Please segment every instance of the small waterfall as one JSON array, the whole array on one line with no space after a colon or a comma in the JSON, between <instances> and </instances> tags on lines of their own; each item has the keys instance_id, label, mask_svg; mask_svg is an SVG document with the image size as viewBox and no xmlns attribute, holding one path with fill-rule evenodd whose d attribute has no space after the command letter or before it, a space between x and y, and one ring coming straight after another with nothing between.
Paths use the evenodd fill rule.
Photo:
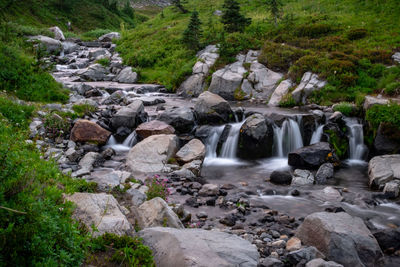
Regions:
<instances>
[{"instance_id":1,"label":"small waterfall","mask_svg":"<svg viewBox=\"0 0 400 267\"><path fill-rule=\"evenodd\" d=\"M231 124L231 128L228 136L222 147L221 152L221 157L224 158L232 158L230 159L236 158L236 155L238 143L239 140L240 130L244 122L243 120L243 122Z\"/></svg>"},{"instance_id":2,"label":"small waterfall","mask_svg":"<svg viewBox=\"0 0 400 267\"><path fill-rule=\"evenodd\" d=\"M225 126L217 126L219 127L214 127L210 130L210 134L206 142L206 157L209 158L217 158L217 149L218 143L223 131Z\"/></svg>"},{"instance_id":3,"label":"small waterfall","mask_svg":"<svg viewBox=\"0 0 400 267\"><path fill-rule=\"evenodd\" d=\"M136 131L133 131L123 142L122 144L123 146L132 147L137 143L137 136Z\"/></svg>"},{"instance_id":4,"label":"small waterfall","mask_svg":"<svg viewBox=\"0 0 400 267\"><path fill-rule=\"evenodd\" d=\"M350 156L350 160L364 160L367 149L366 145L364 143L363 129L363 125L359 122L357 118L346 118L344 119L349 130L349 137L348 135L349 140Z\"/></svg>"},{"instance_id":5,"label":"small waterfall","mask_svg":"<svg viewBox=\"0 0 400 267\"><path fill-rule=\"evenodd\" d=\"M310 143L310 145L320 142L323 132L323 127L326 125L321 125L316 128L316 129L313 133Z\"/></svg>"},{"instance_id":6,"label":"small waterfall","mask_svg":"<svg viewBox=\"0 0 400 267\"><path fill-rule=\"evenodd\" d=\"M134 131L122 142L124 143L120 144L118 143L113 135L111 135L109 139L104 148L111 148L115 150L116 151L129 151L137 142L137 136L135 131Z\"/></svg>"},{"instance_id":7,"label":"small waterfall","mask_svg":"<svg viewBox=\"0 0 400 267\"><path fill-rule=\"evenodd\" d=\"M275 156L280 157L287 157L288 153L296 149L303 147L303 142L301 133L299 125L299 122L292 119L288 119L283 122L282 127L274 126L274 148Z\"/></svg>"},{"instance_id":8,"label":"small waterfall","mask_svg":"<svg viewBox=\"0 0 400 267\"><path fill-rule=\"evenodd\" d=\"M109 147L116 145L117 145L117 142L114 136L112 134L107 142L106 146Z\"/></svg>"}]
</instances>

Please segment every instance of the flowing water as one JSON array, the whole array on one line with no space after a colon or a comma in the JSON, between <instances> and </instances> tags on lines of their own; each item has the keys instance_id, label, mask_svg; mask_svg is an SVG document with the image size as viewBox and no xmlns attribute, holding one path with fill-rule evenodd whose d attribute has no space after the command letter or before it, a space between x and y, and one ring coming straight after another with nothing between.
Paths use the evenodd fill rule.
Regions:
<instances>
[{"instance_id":1,"label":"flowing water","mask_svg":"<svg viewBox=\"0 0 400 267\"><path fill-rule=\"evenodd\" d=\"M285 157L291 152L299 148L303 147L303 140L300 129L300 120L296 121L292 119L288 119L283 122L281 127L274 126L274 143L273 147L275 156L280 158Z\"/></svg>"},{"instance_id":2,"label":"flowing water","mask_svg":"<svg viewBox=\"0 0 400 267\"><path fill-rule=\"evenodd\" d=\"M104 148L108 148L109 147L116 151L117 152L125 152L130 150L137 142L137 136L136 131L133 131L123 142L122 144L117 142L117 141L113 135L111 135L107 143L104 147Z\"/></svg>"},{"instance_id":3,"label":"flowing water","mask_svg":"<svg viewBox=\"0 0 400 267\"><path fill-rule=\"evenodd\" d=\"M313 133L310 143L310 145L317 143L321 141L321 139L323 132L323 127L326 125L319 125Z\"/></svg>"},{"instance_id":4,"label":"flowing water","mask_svg":"<svg viewBox=\"0 0 400 267\"><path fill-rule=\"evenodd\" d=\"M349 142L349 158L350 162L357 163L357 162L362 163L363 163L366 158L368 149L364 143L363 125L361 124L357 118L345 118L345 121L347 126L349 130L349 136L348 134Z\"/></svg>"}]
</instances>

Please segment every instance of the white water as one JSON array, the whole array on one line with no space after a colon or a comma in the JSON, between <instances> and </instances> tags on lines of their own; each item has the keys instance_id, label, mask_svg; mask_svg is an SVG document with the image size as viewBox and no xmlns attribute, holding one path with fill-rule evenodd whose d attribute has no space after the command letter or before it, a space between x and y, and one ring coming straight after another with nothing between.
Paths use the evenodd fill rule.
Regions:
<instances>
[{"instance_id":1,"label":"white water","mask_svg":"<svg viewBox=\"0 0 400 267\"><path fill-rule=\"evenodd\" d=\"M129 151L137 142L137 136L135 131L133 131L123 142L122 144L118 143L113 135L111 135L106 145L105 144L105 148L109 148L109 147L118 152Z\"/></svg>"},{"instance_id":2,"label":"white water","mask_svg":"<svg viewBox=\"0 0 400 267\"><path fill-rule=\"evenodd\" d=\"M210 134L206 142L206 158L217 158L217 148L219 140L225 126L221 126L217 127L213 127L210 131Z\"/></svg>"},{"instance_id":3,"label":"white water","mask_svg":"<svg viewBox=\"0 0 400 267\"><path fill-rule=\"evenodd\" d=\"M346 118L344 119L349 130L349 144L350 154L349 159L351 160L362 161L364 160L366 155L367 149L366 145L364 143L363 129L363 125L359 122L357 118Z\"/></svg>"},{"instance_id":4,"label":"white water","mask_svg":"<svg viewBox=\"0 0 400 267\"><path fill-rule=\"evenodd\" d=\"M288 119L283 122L282 127L274 126L274 152L275 156L282 158L287 156L290 152L302 147L303 147L303 142L299 124L300 123L291 119Z\"/></svg>"},{"instance_id":5,"label":"white water","mask_svg":"<svg viewBox=\"0 0 400 267\"><path fill-rule=\"evenodd\" d=\"M313 133L310 143L310 145L320 142L323 132L323 129L324 125L321 125L316 128L316 129Z\"/></svg>"},{"instance_id":6,"label":"white water","mask_svg":"<svg viewBox=\"0 0 400 267\"><path fill-rule=\"evenodd\" d=\"M229 134L221 149L221 157L224 158L228 158L232 159L236 158L237 148L239 139L240 131L241 128L244 122L239 122L241 123L237 123L231 124L231 127L229 131Z\"/></svg>"}]
</instances>

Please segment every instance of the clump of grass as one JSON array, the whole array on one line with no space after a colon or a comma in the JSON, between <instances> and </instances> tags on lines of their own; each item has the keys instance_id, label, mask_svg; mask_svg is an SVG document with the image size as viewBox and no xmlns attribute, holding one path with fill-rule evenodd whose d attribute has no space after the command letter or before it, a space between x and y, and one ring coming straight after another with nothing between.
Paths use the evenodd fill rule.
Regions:
<instances>
[{"instance_id":1,"label":"clump of grass","mask_svg":"<svg viewBox=\"0 0 400 267\"><path fill-rule=\"evenodd\" d=\"M170 190L167 186L167 179L162 179L157 175L154 176L146 179L145 184L149 189L147 193L146 192L147 197L147 201L148 200L158 197L164 199L167 203L170 192Z\"/></svg>"},{"instance_id":2,"label":"clump of grass","mask_svg":"<svg viewBox=\"0 0 400 267\"><path fill-rule=\"evenodd\" d=\"M111 62L110 63L110 59L108 58L103 58L99 59L95 62L105 67L109 67Z\"/></svg>"},{"instance_id":3,"label":"clump of grass","mask_svg":"<svg viewBox=\"0 0 400 267\"><path fill-rule=\"evenodd\" d=\"M95 106L88 104L81 104L77 105L74 105L72 108L75 113L80 117L83 117L90 114L91 113L95 112L97 110Z\"/></svg>"},{"instance_id":4,"label":"clump of grass","mask_svg":"<svg viewBox=\"0 0 400 267\"><path fill-rule=\"evenodd\" d=\"M285 95L279 103L279 105L280 107L289 108L296 106L296 102L292 96L292 95L293 94L289 93Z\"/></svg>"},{"instance_id":5,"label":"clump of grass","mask_svg":"<svg viewBox=\"0 0 400 267\"><path fill-rule=\"evenodd\" d=\"M355 110L354 109L354 105L352 103L346 102L342 102L336 105L335 106L333 110L341 112L342 114L346 116L350 116L354 114Z\"/></svg>"}]
</instances>

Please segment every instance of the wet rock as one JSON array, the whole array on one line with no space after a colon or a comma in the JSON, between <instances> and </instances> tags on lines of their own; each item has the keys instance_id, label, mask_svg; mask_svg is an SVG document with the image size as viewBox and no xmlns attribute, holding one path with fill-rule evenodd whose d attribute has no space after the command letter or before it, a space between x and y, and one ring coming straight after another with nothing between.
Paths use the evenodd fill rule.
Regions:
<instances>
[{"instance_id":1,"label":"wet rock","mask_svg":"<svg viewBox=\"0 0 400 267\"><path fill-rule=\"evenodd\" d=\"M317 190L312 192L311 195L312 197L324 202L340 202L344 199L343 198L338 190L337 190L332 187L328 186L329 187L326 187L322 190Z\"/></svg>"},{"instance_id":2,"label":"wet rock","mask_svg":"<svg viewBox=\"0 0 400 267\"><path fill-rule=\"evenodd\" d=\"M176 157L178 161L179 162L184 164L195 160L203 160L205 156L206 150L204 145L200 140L196 139L192 139L177 152Z\"/></svg>"},{"instance_id":3,"label":"wet rock","mask_svg":"<svg viewBox=\"0 0 400 267\"><path fill-rule=\"evenodd\" d=\"M201 93L197 100L195 107L195 111L200 122L206 124L219 123L224 122L228 122L233 120L233 113L230 106L228 102L221 97L208 91Z\"/></svg>"},{"instance_id":4,"label":"wet rock","mask_svg":"<svg viewBox=\"0 0 400 267\"><path fill-rule=\"evenodd\" d=\"M134 230L123 213L123 210L114 197L104 193L95 194L89 193L75 193L72 195L67 195L63 198L76 204L76 208L73 214L73 218L85 224L88 230L92 232L92 226L95 225L97 230L92 233L95 238L106 233L111 233L119 235L129 235Z\"/></svg>"},{"instance_id":5,"label":"wet rock","mask_svg":"<svg viewBox=\"0 0 400 267\"><path fill-rule=\"evenodd\" d=\"M105 34L99 37L98 40L101 42L112 42L113 39L120 39L121 37L120 33L116 32L111 32L106 34Z\"/></svg>"},{"instance_id":6,"label":"wet rock","mask_svg":"<svg viewBox=\"0 0 400 267\"><path fill-rule=\"evenodd\" d=\"M373 234L382 250L390 254L400 249L400 230L398 229L383 229L379 230Z\"/></svg>"},{"instance_id":7,"label":"wet rock","mask_svg":"<svg viewBox=\"0 0 400 267\"><path fill-rule=\"evenodd\" d=\"M268 103L269 106L279 106L279 104L282 100L283 97L287 94L288 94L289 90L293 85L292 81L289 79L282 81L275 90L272 95Z\"/></svg>"},{"instance_id":8,"label":"wet rock","mask_svg":"<svg viewBox=\"0 0 400 267\"><path fill-rule=\"evenodd\" d=\"M77 142L93 142L102 145L106 143L111 134L110 132L104 129L97 124L93 122L86 120L78 120L74 125L71 131L71 133L70 137L72 141Z\"/></svg>"},{"instance_id":9,"label":"wet rock","mask_svg":"<svg viewBox=\"0 0 400 267\"><path fill-rule=\"evenodd\" d=\"M400 186L400 180L394 180L396 181L392 181L385 184L383 191L386 197L394 199L398 197L399 196Z\"/></svg>"},{"instance_id":10,"label":"wet rock","mask_svg":"<svg viewBox=\"0 0 400 267\"><path fill-rule=\"evenodd\" d=\"M400 136L398 133L398 129L394 126L383 123L381 123L378 128L375 139L374 140L374 154L376 155L393 154L400 153Z\"/></svg>"},{"instance_id":11,"label":"wet rock","mask_svg":"<svg viewBox=\"0 0 400 267\"><path fill-rule=\"evenodd\" d=\"M121 127L126 127L132 130L135 126L140 124L146 121L147 117L147 113L145 113L144 108L144 106L141 100L135 100L129 105L120 109L112 118L111 121L112 127L113 129L117 129Z\"/></svg>"},{"instance_id":12,"label":"wet rock","mask_svg":"<svg viewBox=\"0 0 400 267\"><path fill-rule=\"evenodd\" d=\"M360 218L353 217L343 212L336 213L318 212L307 216L304 221L297 230L296 235L305 245L310 245L314 246L327 256L328 259L335 261L346 266L374 266L378 265L382 258L383 254L376 240Z\"/></svg>"},{"instance_id":13,"label":"wet rock","mask_svg":"<svg viewBox=\"0 0 400 267\"><path fill-rule=\"evenodd\" d=\"M306 267L342 267L344 266L333 261L326 261L320 258L319 259L315 259L310 261L306 264Z\"/></svg>"},{"instance_id":14,"label":"wet rock","mask_svg":"<svg viewBox=\"0 0 400 267\"><path fill-rule=\"evenodd\" d=\"M175 130L179 133L187 133L191 132L195 124L195 120L193 112L190 108L186 107L180 107L182 108L177 108L169 110L167 110L161 114L159 115L158 120L163 121L168 124L174 127Z\"/></svg>"},{"instance_id":15,"label":"wet rock","mask_svg":"<svg viewBox=\"0 0 400 267\"><path fill-rule=\"evenodd\" d=\"M246 267L257 266L259 255L256 247L245 240L237 236L217 231L209 231L198 229L182 229L162 228L158 227L145 229L139 232L139 236L143 239L143 243L151 248L154 253L154 259L157 266L162 266L171 267L175 266L190 267L198 267L206 265L210 267L217 267L240 266Z\"/></svg>"},{"instance_id":16,"label":"wet rock","mask_svg":"<svg viewBox=\"0 0 400 267\"><path fill-rule=\"evenodd\" d=\"M204 184L199 192L199 195L202 196L218 196L219 194L219 186L215 184Z\"/></svg>"},{"instance_id":17,"label":"wet rock","mask_svg":"<svg viewBox=\"0 0 400 267\"><path fill-rule=\"evenodd\" d=\"M301 248L301 249L290 252L287 256L288 261L293 265L297 265L298 263L305 262L303 263L308 262L316 258L325 258L323 254L316 248L312 246L308 246L310 247Z\"/></svg>"},{"instance_id":18,"label":"wet rock","mask_svg":"<svg viewBox=\"0 0 400 267\"><path fill-rule=\"evenodd\" d=\"M238 150L238 156L245 159L251 159L264 158L272 155L273 137L274 133L273 132L272 123L265 119L263 115L259 114L254 114L247 118L240 130Z\"/></svg>"},{"instance_id":19,"label":"wet rock","mask_svg":"<svg viewBox=\"0 0 400 267\"><path fill-rule=\"evenodd\" d=\"M328 179L332 178L334 174L334 167L332 163L325 163L321 165L316 174L316 184L325 184L327 180Z\"/></svg>"},{"instance_id":20,"label":"wet rock","mask_svg":"<svg viewBox=\"0 0 400 267\"><path fill-rule=\"evenodd\" d=\"M165 134L173 134L175 133L175 129L171 126L162 121L156 120L151 120L153 121L143 123L139 125L136 129L136 133L142 138L144 139L152 135Z\"/></svg>"},{"instance_id":21,"label":"wet rock","mask_svg":"<svg viewBox=\"0 0 400 267\"><path fill-rule=\"evenodd\" d=\"M400 153L395 155L388 155L378 156L371 159L368 166L369 182L370 186L376 188L382 187L388 182L395 180L400 180Z\"/></svg>"},{"instance_id":22,"label":"wet rock","mask_svg":"<svg viewBox=\"0 0 400 267\"><path fill-rule=\"evenodd\" d=\"M137 73L132 71L132 67L125 67L125 68L121 70L119 74L116 76L115 81L116 81L120 83L127 83L132 84L137 82L138 77Z\"/></svg>"},{"instance_id":23,"label":"wet rock","mask_svg":"<svg viewBox=\"0 0 400 267\"><path fill-rule=\"evenodd\" d=\"M174 156L177 150L178 144L178 138L174 135L153 135L136 144L130 151L125 162L132 172L138 173L153 173L162 172L169 159Z\"/></svg>"},{"instance_id":24,"label":"wet rock","mask_svg":"<svg viewBox=\"0 0 400 267\"><path fill-rule=\"evenodd\" d=\"M65 39L64 35L60 28L56 26L49 28L50 31L54 33L54 39L58 40L59 41L64 41Z\"/></svg>"},{"instance_id":25,"label":"wet rock","mask_svg":"<svg viewBox=\"0 0 400 267\"><path fill-rule=\"evenodd\" d=\"M55 39L45 36L40 35L38 36L34 36L29 38L29 41L32 42L38 42L39 47L43 48L44 49L49 53L54 54L59 54L62 50L62 43L59 41Z\"/></svg>"},{"instance_id":26,"label":"wet rock","mask_svg":"<svg viewBox=\"0 0 400 267\"><path fill-rule=\"evenodd\" d=\"M303 76L301 81L297 88L292 92L292 96L296 103L301 103L306 104L307 100L307 99L314 91L318 91L326 85L326 81L321 80L318 76L317 74L314 74L310 72L306 72Z\"/></svg>"},{"instance_id":27,"label":"wet rock","mask_svg":"<svg viewBox=\"0 0 400 267\"><path fill-rule=\"evenodd\" d=\"M281 185L287 185L291 184L292 180L292 175L290 171L288 170L276 170L272 172L270 176L270 182Z\"/></svg>"},{"instance_id":28,"label":"wet rock","mask_svg":"<svg viewBox=\"0 0 400 267\"><path fill-rule=\"evenodd\" d=\"M288 164L293 167L311 169L319 168L323 163L329 162L335 164L339 164L339 161L334 151L331 147L329 143L324 142L320 142L315 144L301 148L289 153L288 158Z\"/></svg>"},{"instance_id":29,"label":"wet rock","mask_svg":"<svg viewBox=\"0 0 400 267\"><path fill-rule=\"evenodd\" d=\"M115 155L115 151L111 148L110 147L108 148L102 152L101 151L101 155L104 159L109 160Z\"/></svg>"},{"instance_id":30,"label":"wet rock","mask_svg":"<svg viewBox=\"0 0 400 267\"><path fill-rule=\"evenodd\" d=\"M135 217L137 219L139 227L142 229L145 228L161 226L167 227L178 228L184 228L184 227L177 215L176 215L164 200L158 197L156 197L141 204L138 208L134 209Z\"/></svg>"},{"instance_id":31,"label":"wet rock","mask_svg":"<svg viewBox=\"0 0 400 267\"><path fill-rule=\"evenodd\" d=\"M291 185L298 186L309 185L314 183L314 176L310 171L306 170L296 169L293 174Z\"/></svg>"}]
</instances>

